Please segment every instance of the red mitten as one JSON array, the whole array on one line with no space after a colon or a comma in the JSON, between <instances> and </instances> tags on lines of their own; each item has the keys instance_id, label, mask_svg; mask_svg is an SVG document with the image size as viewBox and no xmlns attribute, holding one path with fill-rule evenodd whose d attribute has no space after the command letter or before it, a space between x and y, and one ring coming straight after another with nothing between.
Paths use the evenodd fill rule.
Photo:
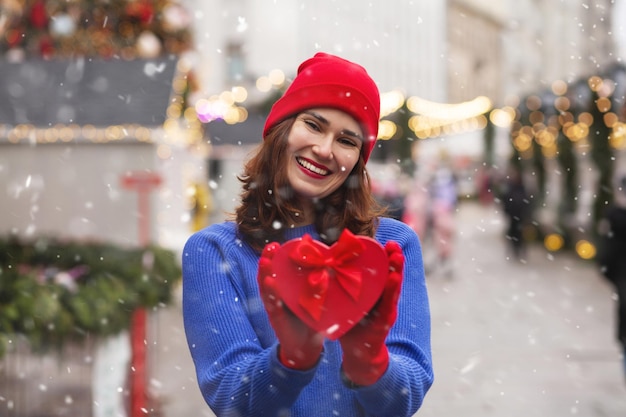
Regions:
<instances>
[{"instance_id":1,"label":"red mitten","mask_svg":"<svg viewBox=\"0 0 626 417\"><path fill-rule=\"evenodd\" d=\"M305 324L291 312L287 308L279 297L276 287L276 278L272 275L271 260L275 252L279 247L279 243L271 243L266 245L260 258L257 278L262 299L271 324L279 341L278 358L284 366L294 369L302 370L309 369L317 363L321 354L324 339L323 335L315 331Z\"/></svg>"},{"instance_id":2,"label":"red mitten","mask_svg":"<svg viewBox=\"0 0 626 417\"><path fill-rule=\"evenodd\" d=\"M397 306L401 288L403 274L404 258L401 248L396 242L390 241L385 246L389 261L389 272L386 284L380 299L371 311L352 329L339 339L343 350L343 362L342 367L345 377L354 384L365 386L373 384L381 377L388 367L389 359L388 351L385 342L387 336L397 317Z\"/></svg>"}]
</instances>

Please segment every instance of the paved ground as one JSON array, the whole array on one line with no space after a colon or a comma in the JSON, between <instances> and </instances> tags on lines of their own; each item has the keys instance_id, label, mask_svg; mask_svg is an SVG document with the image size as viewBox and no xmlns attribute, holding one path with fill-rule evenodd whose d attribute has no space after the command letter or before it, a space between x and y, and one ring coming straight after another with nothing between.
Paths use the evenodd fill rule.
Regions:
<instances>
[{"instance_id":1,"label":"paved ground","mask_svg":"<svg viewBox=\"0 0 626 417\"><path fill-rule=\"evenodd\" d=\"M619 353L613 338L614 302L610 288L598 274L593 264L586 263L570 255L551 255L539 247L531 248L526 264L507 260L502 231L502 218L494 206L487 208L471 203L463 203L457 217L459 229L453 278L433 271L428 277L432 315L432 340L436 381L418 415L422 417L570 417L626 417L626 384L620 370ZM164 417L212 416L198 393L191 362L185 344L179 309L175 307L159 314L160 338L157 373Z\"/></svg>"},{"instance_id":2,"label":"paved ground","mask_svg":"<svg viewBox=\"0 0 626 417\"><path fill-rule=\"evenodd\" d=\"M551 256L539 247L531 248L526 264L507 260L502 229L502 217L493 207L487 208L471 203L462 203L457 219L459 228L456 245L454 273L450 278L434 270L428 276L432 316L432 341L436 381L418 415L424 417L626 417L626 384L620 370L620 358L613 336L614 302L610 288L602 279L593 265L566 254ZM31 359L20 355L0 362L0 371L14 369L14 379L0 382L0 417L27 417L88 416L90 409L90 354L88 350L67 355L74 363L54 357ZM149 346L150 386L156 411L148 414L157 417L213 417L200 395L184 335L179 302L152 315L149 331L152 336ZM425 252L428 262L433 252L426 241Z\"/></svg>"},{"instance_id":3,"label":"paved ground","mask_svg":"<svg viewBox=\"0 0 626 417\"><path fill-rule=\"evenodd\" d=\"M507 260L502 231L502 219L493 208L487 209L467 203L458 215L459 229L455 275L451 280L433 274L428 277L431 303L433 348L436 381L418 416L511 417L558 417L573 416L596 417L626 417L626 383L621 372L619 355L613 336L614 302L610 288L599 275L594 265L569 255L552 256L538 247L532 249L525 264Z\"/></svg>"}]
</instances>

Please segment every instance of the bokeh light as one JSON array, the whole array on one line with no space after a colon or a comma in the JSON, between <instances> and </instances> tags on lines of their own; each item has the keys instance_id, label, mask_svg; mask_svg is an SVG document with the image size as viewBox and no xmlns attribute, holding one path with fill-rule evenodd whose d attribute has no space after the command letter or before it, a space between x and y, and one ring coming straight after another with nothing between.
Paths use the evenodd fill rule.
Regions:
<instances>
[{"instance_id":1,"label":"bokeh light","mask_svg":"<svg viewBox=\"0 0 626 417\"><path fill-rule=\"evenodd\" d=\"M554 252L558 251L562 248L564 244L564 240L562 236L558 234L554 233L552 233L547 235L544 239L544 245L546 249L552 252Z\"/></svg>"},{"instance_id":2,"label":"bokeh light","mask_svg":"<svg viewBox=\"0 0 626 417\"><path fill-rule=\"evenodd\" d=\"M575 250L579 257L586 260L593 259L596 254L596 249L593 244L586 240L581 240L576 243Z\"/></svg>"}]
</instances>

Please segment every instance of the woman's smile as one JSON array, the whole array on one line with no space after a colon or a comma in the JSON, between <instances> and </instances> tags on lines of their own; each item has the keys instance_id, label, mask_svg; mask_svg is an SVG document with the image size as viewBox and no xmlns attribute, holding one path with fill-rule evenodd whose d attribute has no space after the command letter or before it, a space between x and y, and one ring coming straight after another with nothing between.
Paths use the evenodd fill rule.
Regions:
<instances>
[{"instance_id":1,"label":"woman's smile","mask_svg":"<svg viewBox=\"0 0 626 417\"><path fill-rule=\"evenodd\" d=\"M322 178L330 174L331 172L329 169L306 159L302 157L296 157L296 160L301 167L305 173L313 176Z\"/></svg>"}]
</instances>

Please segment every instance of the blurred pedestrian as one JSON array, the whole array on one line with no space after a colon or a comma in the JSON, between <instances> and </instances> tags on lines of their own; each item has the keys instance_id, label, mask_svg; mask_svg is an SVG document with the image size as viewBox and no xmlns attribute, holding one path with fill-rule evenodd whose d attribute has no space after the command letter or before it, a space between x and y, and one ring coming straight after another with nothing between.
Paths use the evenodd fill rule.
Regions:
<instances>
[{"instance_id":1,"label":"blurred pedestrian","mask_svg":"<svg viewBox=\"0 0 626 417\"><path fill-rule=\"evenodd\" d=\"M487 167L480 169L477 178L478 197L481 204L487 206L493 203L494 195L494 173L492 167Z\"/></svg>"},{"instance_id":2,"label":"blurred pedestrian","mask_svg":"<svg viewBox=\"0 0 626 417\"><path fill-rule=\"evenodd\" d=\"M403 186L404 178L398 165L391 165L387 167L388 171L389 171L385 177L373 182L372 189L374 196L381 206L385 208L387 216L401 221L404 214L404 201Z\"/></svg>"},{"instance_id":3,"label":"blurred pedestrian","mask_svg":"<svg viewBox=\"0 0 626 417\"><path fill-rule=\"evenodd\" d=\"M402 221L411 227L420 238L422 243L427 239L428 228L431 216L431 211L427 184L416 174L411 186L409 188L403 202L404 206Z\"/></svg>"},{"instance_id":4,"label":"blurred pedestrian","mask_svg":"<svg viewBox=\"0 0 626 417\"><path fill-rule=\"evenodd\" d=\"M412 416L419 409L433 381L430 339L430 315L419 238L406 224L383 216L372 194L366 164L377 138L381 95L364 68L334 55L320 53L300 64L297 75L283 96L273 106L265 124L262 142L239 178L243 185L240 203L231 220L211 225L189 237L183 252L183 313L185 330L202 394L217 416L273 417L278 416ZM385 283L379 300L360 322L335 340L313 328L286 306L280 287L292 277L275 276L272 260L286 243L320 241L328 245L341 243L346 233L375 239L391 266L377 275ZM320 304L325 311L341 312L345 305L323 305L324 287L336 272L322 265L322 273L309 275L311 294L301 294L307 306ZM349 289L361 291L367 284L357 266L349 275ZM320 261L329 266L338 261L332 257ZM352 248L346 255L348 259L358 253Z\"/></svg>"},{"instance_id":5,"label":"blurred pedestrian","mask_svg":"<svg viewBox=\"0 0 626 417\"><path fill-rule=\"evenodd\" d=\"M524 229L530 217L530 200L524 184L521 172L515 168L511 168L502 188L501 200L504 213L508 220L505 236L509 243L510 252L513 259L524 262L526 261L527 253L526 243L524 233Z\"/></svg>"},{"instance_id":6,"label":"blurred pedestrian","mask_svg":"<svg viewBox=\"0 0 626 417\"><path fill-rule=\"evenodd\" d=\"M610 282L617 293L618 301L616 312L616 336L621 348L625 379L626 377L626 174L618 182L614 196L614 203L607 208L604 219L601 223L603 240L600 242L597 260L600 265L602 273Z\"/></svg>"},{"instance_id":7,"label":"blurred pedestrian","mask_svg":"<svg viewBox=\"0 0 626 417\"><path fill-rule=\"evenodd\" d=\"M448 154L442 154L442 158L431 179L428 188L431 218L426 222L432 226L432 237L435 247L437 258L437 263L436 267L445 277L452 277L454 268L452 259L456 229L455 220L458 201L457 180L456 176L450 165Z\"/></svg>"}]
</instances>

